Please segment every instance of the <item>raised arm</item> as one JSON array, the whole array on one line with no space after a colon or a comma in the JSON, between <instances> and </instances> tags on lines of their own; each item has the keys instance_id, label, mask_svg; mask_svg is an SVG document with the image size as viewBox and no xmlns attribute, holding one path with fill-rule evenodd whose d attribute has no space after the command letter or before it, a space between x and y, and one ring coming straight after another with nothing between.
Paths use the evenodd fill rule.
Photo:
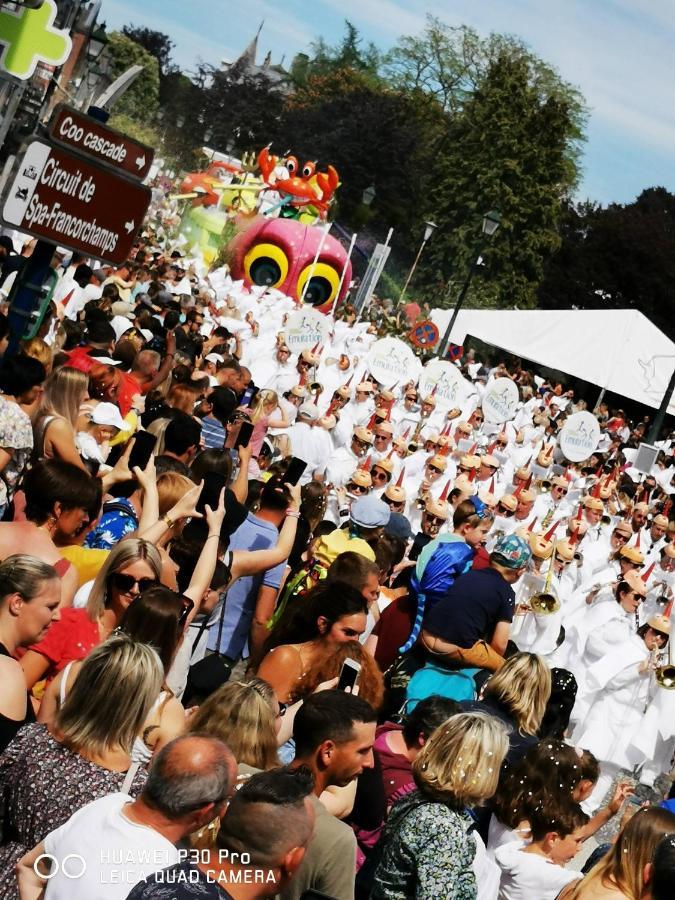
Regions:
<instances>
[{"instance_id":1,"label":"raised arm","mask_svg":"<svg viewBox=\"0 0 675 900\"><path fill-rule=\"evenodd\" d=\"M291 495L291 501L287 510L286 518L280 533L277 545L269 549L254 551L233 551L232 576L233 581L240 577L259 573L275 566L288 558L293 547L299 515L301 492L300 485L286 485Z\"/></svg>"}]
</instances>

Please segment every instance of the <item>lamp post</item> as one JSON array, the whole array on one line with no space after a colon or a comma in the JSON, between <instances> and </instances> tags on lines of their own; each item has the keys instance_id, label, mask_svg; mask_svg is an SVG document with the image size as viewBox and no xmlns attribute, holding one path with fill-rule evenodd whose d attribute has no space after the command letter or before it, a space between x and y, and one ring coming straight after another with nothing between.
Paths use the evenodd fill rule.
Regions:
<instances>
[{"instance_id":1,"label":"lamp post","mask_svg":"<svg viewBox=\"0 0 675 900\"><path fill-rule=\"evenodd\" d=\"M415 271L425 246L428 241L437 227L437 225L431 221L427 221L425 224L424 236L416 257L406 279L406 280L399 297L398 304L401 304L403 300L410 282Z\"/></svg>"},{"instance_id":2,"label":"lamp post","mask_svg":"<svg viewBox=\"0 0 675 900\"><path fill-rule=\"evenodd\" d=\"M454 308L453 313L438 350L438 357L443 358L447 350L452 330L469 288L471 281L480 261L482 251L487 239L491 238L500 226L501 218L499 212L492 210L483 217L481 235L475 253L475 257L461 290Z\"/></svg>"}]
</instances>

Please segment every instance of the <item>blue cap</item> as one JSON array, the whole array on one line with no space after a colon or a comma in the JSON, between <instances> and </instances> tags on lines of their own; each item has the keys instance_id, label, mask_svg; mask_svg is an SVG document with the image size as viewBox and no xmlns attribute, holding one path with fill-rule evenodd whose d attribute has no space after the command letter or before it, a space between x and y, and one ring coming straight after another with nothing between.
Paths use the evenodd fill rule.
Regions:
<instances>
[{"instance_id":1,"label":"blue cap","mask_svg":"<svg viewBox=\"0 0 675 900\"><path fill-rule=\"evenodd\" d=\"M391 536L406 541L412 537L412 528L408 519L403 514L392 512L388 523L385 528L385 532Z\"/></svg>"},{"instance_id":2,"label":"blue cap","mask_svg":"<svg viewBox=\"0 0 675 900\"><path fill-rule=\"evenodd\" d=\"M366 496L353 501L350 512L350 519L355 525L365 528L373 528L386 526L390 520L391 512L390 507L385 503L376 497Z\"/></svg>"},{"instance_id":3,"label":"blue cap","mask_svg":"<svg viewBox=\"0 0 675 900\"><path fill-rule=\"evenodd\" d=\"M491 560L509 569L519 569L526 565L529 561L532 555L528 542L524 539L514 534L502 536L497 542L490 556Z\"/></svg>"}]
</instances>

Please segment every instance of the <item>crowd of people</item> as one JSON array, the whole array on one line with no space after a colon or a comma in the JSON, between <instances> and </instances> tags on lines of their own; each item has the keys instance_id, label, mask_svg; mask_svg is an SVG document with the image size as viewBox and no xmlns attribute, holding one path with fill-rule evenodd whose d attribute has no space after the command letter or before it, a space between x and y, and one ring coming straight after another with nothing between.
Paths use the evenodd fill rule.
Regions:
<instances>
[{"instance_id":1,"label":"crowd of people","mask_svg":"<svg viewBox=\"0 0 675 900\"><path fill-rule=\"evenodd\" d=\"M661 434L658 459L649 473L634 465L648 422L630 422L623 410L596 409L601 442L581 464L565 459L558 438L568 417L586 406L566 386L545 381L512 360L486 364L471 354L457 364L467 385L462 407L450 408L412 379L385 386L371 376L367 358L378 328L349 314L331 321L329 341L293 353L284 329L295 302L277 291L232 281L226 266L206 267L150 228L127 264L115 269L59 251L52 262L60 278L38 335L7 356L7 315L0 318L0 896L25 900L170 900L261 897L396 900L665 900L675 889L674 674L669 649L675 569L675 435ZM511 421L486 422L481 402L496 377L515 381L520 399ZM5 234L0 243L0 291L5 299L30 247Z\"/></svg>"}]
</instances>

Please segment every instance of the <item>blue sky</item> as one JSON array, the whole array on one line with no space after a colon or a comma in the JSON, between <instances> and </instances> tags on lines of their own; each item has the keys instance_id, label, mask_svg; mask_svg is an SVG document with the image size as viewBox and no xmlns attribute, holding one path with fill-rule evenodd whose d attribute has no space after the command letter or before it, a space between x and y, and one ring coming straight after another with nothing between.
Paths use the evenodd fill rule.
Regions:
<instances>
[{"instance_id":1,"label":"blue sky","mask_svg":"<svg viewBox=\"0 0 675 900\"><path fill-rule=\"evenodd\" d=\"M563 78L581 88L591 111L583 162L583 180L578 196L602 202L631 202L643 188L659 184L675 192L675 105L672 100L673 76L672 56L675 45L675 3L670 0L437 0L434 4L412 0L247 0L242 4L226 0L103 0L102 16L110 30L131 22L167 32L175 42L174 59L189 71L199 59L212 63L238 56L264 18L265 24L259 44L261 56L269 49L275 63L285 54L287 62L320 35L335 43L343 31L343 20L348 17L366 38L386 50L402 35L422 31L427 10L450 25L469 24L485 35L492 31L515 34L525 40L538 55L557 68Z\"/></svg>"}]
</instances>

